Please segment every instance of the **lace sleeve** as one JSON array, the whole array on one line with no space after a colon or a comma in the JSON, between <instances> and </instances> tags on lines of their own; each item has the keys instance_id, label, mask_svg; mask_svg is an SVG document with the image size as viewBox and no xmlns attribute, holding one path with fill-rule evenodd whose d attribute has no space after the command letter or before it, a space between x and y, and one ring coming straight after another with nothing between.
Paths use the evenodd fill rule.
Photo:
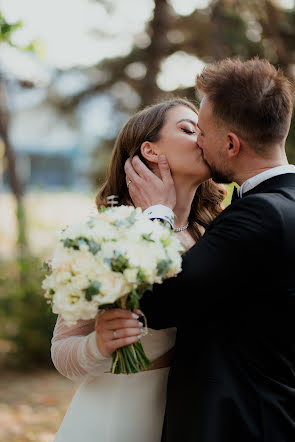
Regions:
<instances>
[{"instance_id":1,"label":"lace sleeve","mask_svg":"<svg viewBox=\"0 0 295 442\"><path fill-rule=\"evenodd\" d=\"M97 376L110 371L111 363L111 358L104 357L99 351L96 344L96 334L94 330L94 320L79 320L75 326L68 326L62 317L59 316L55 326L52 341L51 352L52 360L56 368L61 374L74 381L83 381L90 377Z\"/></svg>"}]
</instances>

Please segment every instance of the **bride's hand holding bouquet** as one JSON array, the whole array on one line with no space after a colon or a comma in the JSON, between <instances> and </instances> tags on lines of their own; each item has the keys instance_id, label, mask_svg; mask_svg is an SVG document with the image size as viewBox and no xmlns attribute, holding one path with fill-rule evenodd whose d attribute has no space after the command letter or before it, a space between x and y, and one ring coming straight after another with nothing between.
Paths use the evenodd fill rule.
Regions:
<instances>
[{"instance_id":1,"label":"bride's hand holding bouquet","mask_svg":"<svg viewBox=\"0 0 295 442\"><path fill-rule=\"evenodd\" d=\"M115 336L114 343L119 339L125 339L129 336L117 336L117 333L126 335L126 324L124 333L119 331L123 321L130 320L130 329L140 327L133 311L138 308L140 297L156 283L160 284L166 279L177 275L181 270L181 258L182 246L170 228L157 221L152 221L142 214L141 209L130 206L102 207L97 215L84 222L69 226L60 232L58 245L51 260L48 264L49 273L43 283L45 294L52 306L53 312L61 315L69 325L74 324L80 319L86 320L95 318L99 309L107 310L114 309L125 310L129 317L122 318L117 311L118 323L113 324L116 328L110 328L108 336ZM133 373L147 369L150 363L144 352L140 341L131 334L130 344L114 351L111 369L112 373ZM113 321L116 314L105 312L105 318ZM100 327L98 320L96 326ZM104 351L109 352L110 347Z\"/></svg>"},{"instance_id":2,"label":"bride's hand holding bouquet","mask_svg":"<svg viewBox=\"0 0 295 442\"><path fill-rule=\"evenodd\" d=\"M138 320L139 316L136 312L132 312L128 310L118 309L111 309L109 310L100 310L96 317L95 325L97 346L101 354L106 357L110 357L116 350L124 346L135 344L145 333L144 324Z\"/></svg>"}]
</instances>

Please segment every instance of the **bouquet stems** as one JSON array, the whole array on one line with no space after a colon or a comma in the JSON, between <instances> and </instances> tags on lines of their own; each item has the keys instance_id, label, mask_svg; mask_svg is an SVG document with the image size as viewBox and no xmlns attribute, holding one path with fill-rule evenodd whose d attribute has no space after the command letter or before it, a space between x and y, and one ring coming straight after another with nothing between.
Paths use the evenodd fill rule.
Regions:
<instances>
[{"instance_id":1,"label":"bouquet stems","mask_svg":"<svg viewBox=\"0 0 295 442\"><path fill-rule=\"evenodd\" d=\"M112 356L112 365L111 372L115 374L124 374L137 373L146 370L150 366L151 362L147 357L144 352L141 342L139 342L121 348L115 351Z\"/></svg>"},{"instance_id":2,"label":"bouquet stems","mask_svg":"<svg viewBox=\"0 0 295 442\"><path fill-rule=\"evenodd\" d=\"M147 370L151 363L145 353L142 345L140 341L136 342L136 343L122 347L118 349L113 353L112 357L112 361L111 372L114 374L126 374L137 373L141 371ZM126 309L126 304L127 296L120 299L121 308Z\"/></svg>"}]
</instances>

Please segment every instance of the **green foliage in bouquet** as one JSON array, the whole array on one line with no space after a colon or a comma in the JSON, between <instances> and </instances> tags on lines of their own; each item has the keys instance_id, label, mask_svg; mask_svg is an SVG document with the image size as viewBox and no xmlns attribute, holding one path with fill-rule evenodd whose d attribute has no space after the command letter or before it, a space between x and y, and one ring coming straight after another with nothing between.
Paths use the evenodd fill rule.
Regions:
<instances>
[{"instance_id":1,"label":"green foliage in bouquet","mask_svg":"<svg viewBox=\"0 0 295 442\"><path fill-rule=\"evenodd\" d=\"M86 320L95 318L99 309L121 308L133 311L139 307L139 302L144 293L152 288L155 283L161 283L166 279L177 275L181 270L181 254L183 249L180 243L169 227L157 222L153 222L143 215L142 210L123 205L116 207L115 196L109 196L112 207L102 208L95 216L72 225L68 226L60 232L58 244L52 257L48 262L47 274L42 284L45 297L51 305L53 313L62 315L64 319L69 325L74 324L80 319ZM140 341L114 351L111 369L111 373L135 373L148 368L150 364ZM146 324L145 333L149 332Z\"/></svg>"},{"instance_id":2,"label":"green foliage in bouquet","mask_svg":"<svg viewBox=\"0 0 295 442\"><path fill-rule=\"evenodd\" d=\"M41 262L38 258L32 257L10 261L0 261L0 341L0 360L1 364L16 368L27 369L37 367L45 367L52 366L50 355L50 343L54 326L57 317L50 310L44 301L44 297L42 292L41 283L44 276L44 272L40 271Z\"/></svg>"}]
</instances>

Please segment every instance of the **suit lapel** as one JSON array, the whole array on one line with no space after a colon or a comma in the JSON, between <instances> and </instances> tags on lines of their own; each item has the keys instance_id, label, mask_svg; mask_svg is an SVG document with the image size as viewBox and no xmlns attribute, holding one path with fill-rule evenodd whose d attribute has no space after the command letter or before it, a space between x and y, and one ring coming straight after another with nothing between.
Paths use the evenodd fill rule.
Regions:
<instances>
[{"instance_id":1,"label":"suit lapel","mask_svg":"<svg viewBox=\"0 0 295 442\"><path fill-rule=\"evenodd\" d=\"M242 198L243 198L249 195L260 193L269 193L278 192L282 189L284 188L295 187L295 174L291 173L287 173L287 174L278 175L262 182L249 191L244 193Z\"/></svg>"},{"instance_id":2,"label":"suit lapel","mask_svg":"<svg viewBox=\"0 0 295 442\"><path fill-rule=\"evenodd\" d=\"M293 188L295 192L295 174L291 173L287 173L289 174L284 174L276 176L264 181L247 192L244 193L242 198L235 198L233 205L243 199L250 195L262 193L277 193L287 188ZM223 214L228 213L231 209L232 205L230 205L210 223L205 232L205 233L210 230L214 227L215 223L221 221ZM295 200L295 193L294 197Z\"/></svg>"}]
</instances>

